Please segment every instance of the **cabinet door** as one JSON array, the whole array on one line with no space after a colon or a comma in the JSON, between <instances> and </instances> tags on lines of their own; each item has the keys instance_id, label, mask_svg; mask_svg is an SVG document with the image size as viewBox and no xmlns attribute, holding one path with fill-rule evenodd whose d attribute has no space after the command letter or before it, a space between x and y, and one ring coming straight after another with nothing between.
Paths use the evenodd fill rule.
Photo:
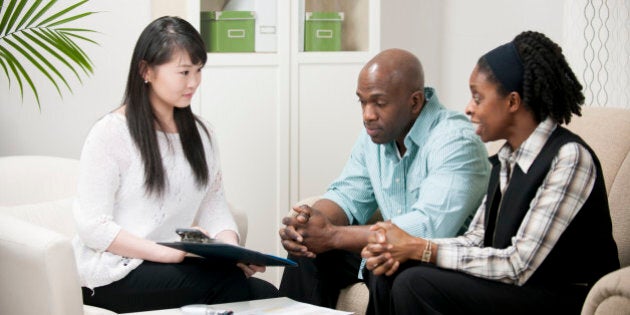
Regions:
<instances>
[{"instance_id":1,"label":"cabinet door","mask_svg":"<svg viewBox=\"0 0 630 315\"><path fill-rule=\"evenodd\" d=\"M277 241L277 212L280 207L277 205L279 167L277 115L278 107L278 71L276 66L213 66L204 69L203 78L200 90L201 115L214 126L218 138L226 197L234 206L247 212L249 223L247 247L269 253L276 253L279 245ZM263 277L273 281L277 270L272 267Z\"/></svg>"},{"instance_id":2,"label":"cabinet door","mask_svg":"<svg viewBox=\"0 0 630 315\"><path fill-rule=\"evenodd\" d=\"M356 93L357 76L364 63L327 64L323 63L299 65L299 84L298 93L299 101L298 134L298 200L310 196L323 194L328 186L340 173L359 134L363 130L361 109Z\"/></svg>"}]
</instances>

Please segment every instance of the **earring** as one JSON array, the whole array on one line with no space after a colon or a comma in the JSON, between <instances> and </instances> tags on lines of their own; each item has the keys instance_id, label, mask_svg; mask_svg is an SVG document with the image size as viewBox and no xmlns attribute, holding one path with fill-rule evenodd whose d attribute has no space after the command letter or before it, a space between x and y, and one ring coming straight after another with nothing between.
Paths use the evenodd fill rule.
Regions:
<instances>
[{"instance_id":1,"label":"earring","mask_svg":"<svg viewBox=\"0 0 630 315\"><path fill-rule=\"evenodd\" d=\"M143 81L145 82L143 83L148 84L148 81L146 80Z\"/></svg>"}]
</instances>

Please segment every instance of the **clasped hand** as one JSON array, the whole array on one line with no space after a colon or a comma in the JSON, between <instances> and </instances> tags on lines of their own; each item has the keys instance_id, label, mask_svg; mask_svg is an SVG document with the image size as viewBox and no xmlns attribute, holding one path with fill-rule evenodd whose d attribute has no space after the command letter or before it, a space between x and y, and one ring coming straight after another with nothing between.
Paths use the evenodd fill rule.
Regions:
<instances>
[{"instance_id":1,"label":"clasped hand","mask_svg":"<svg viewBox=\"0 0 630 315\"><path fill-rule=\"evenodd\" d=\"M398 270L399 266L410 258L415 246L414 237L404 231L394 224L389 222L379 222L370 227L371 234L368 237L368 244L362 249L361 256L366 259L366 268L371 271L376 275L380 275L384 274L390 276Z\"/></svg>"},{"instance_id":2,"label":"clasped hand","mask_svg":"<svg viewBox=\"0 0 630 315\"><path fill-rule=\"evenodd\" d=\"M332 248L330 244L332 225L326 216L319 211L306 205L302 205L293 207L292 215L283 218L282 223L286 225L279 230L282 246L292 255L313 258L319 253L324 252Z\"/></svg>"}]
</instances>

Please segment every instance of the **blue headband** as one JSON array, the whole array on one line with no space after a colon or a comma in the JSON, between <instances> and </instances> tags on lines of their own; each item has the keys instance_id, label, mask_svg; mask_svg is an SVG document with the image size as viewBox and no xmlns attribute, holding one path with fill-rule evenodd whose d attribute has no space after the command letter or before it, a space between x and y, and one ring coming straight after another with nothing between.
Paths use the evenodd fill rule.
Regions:
<instances>
[{"instance_id":1,"label":"blue headband","mask_svg":"<svg viewBox=\"0 0 630 315\"><path fill-rule=\"evenodd\" d=\"M522 63L515 46L513 42L509 42L494 49L485 54L483 57L485 59L494 75L506 91L508 92L517 91L522 97L523 87L523 74L524 72Z\"/></svg>"}]
</instances>

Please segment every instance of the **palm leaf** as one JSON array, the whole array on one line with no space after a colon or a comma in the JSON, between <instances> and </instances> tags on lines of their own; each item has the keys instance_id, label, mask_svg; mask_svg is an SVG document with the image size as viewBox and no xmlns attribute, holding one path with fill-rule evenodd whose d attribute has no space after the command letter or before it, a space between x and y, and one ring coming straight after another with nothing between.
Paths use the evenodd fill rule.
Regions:
<instances>
[{"instance_id":1,"label":"palm leaf","mask_svg":"<svg viewBox=\"0 0 630 315\"><path fill-rule=\"evenodd\" d=\"M20 29L20 28L32 15L39 6L43 0L36 0L30 7L28 11L24 14L21 20L16 27L16 29Z\"/></svg>"},{"instance_id":2,"label":"palm leaf","mask_svg":"<svg viewBox=\"0 0 630 315\"><path fill-rule=\"evenodd\" d=\"M9 19L6 28L8 31L9 32L16 21L18 17L18 15L17 14L13 14ZM21 0L23 1L20 1L15 9L15 12L21 12L24 7L25 6L27 1L25 0Z\"/></svg>"},{"instance_id":3,"label":"palm leaf","mask_svg":"<svg viewBox=\"0 0 630 315\"><path fill-rule=\"evenodd\" d=\"M7 58L4 58L4 54L1 50L0 53L0 67L1 65L3 69L7 78L9 79L9 88L11 84L11 83L6 62L4 60ZM0 0L0 6L2 2Z\"/></svg>"},{"instance_id":4,"label":"palm leaf","mask_svg":"<svg viewBox=\"0 0 630 315\"><path fill-rule=\"evenodd\" d=\"M7 24L11 17L14 9L15 7L16 2L15 0L11 0L7 7L6 8L1 20L0 21L0 34L4 34L4 31L7 25ZM4 6L0 7L0 8L4 8Z\"/></svg>"},{"instance_id":5,"label":"palm leaf","mask_svg":"<svg viewBox=\"0 0 630 315\"><path fill-rule=\"evenodd\" d=\"M48 77L55 87L61 96L61 92L58 85L49 73L36 59L31 56L21 47L10 40L5 38L5 41L24 56L38 69L47 77Z\"/></svg>"},{"instance_id":6,"label":"palm leaf","mask_svg":"<svg viewBox=\"0 0 630 315\"><path fill-rule=\"evenodd\" d=\"M72 64L71 64L64 58L60 55L51 47L34 36L28 33L29 32L24 32L24 36L28 38L57 59L60 62L64 63L75 75L80 82L82 82L82 80L80 76ZM1 62L1 57L0 60Z\"/></svg>"},{"instance_id":7,"label":"palm leaf","mask_svg":"<svg viewBox=\"0 0 630 315\"><path fill-rule=\"evenodd\" d=\"M33 54L36 59L32 61L35 65L38 60L44 64L47 68L58 76L70 91L72 91L70 86L62 74L48 61L46 57L45 57L32 46L27 42L18 36L14 36L15 40L19 42L19 43ZM39 70L44 73L51 80L53 84L57 87L57 83L50 76L46 74L47 72L44 68ZM62 96L61 91L57 88L58 91L61 97Z\"/></svg>"},{"instance_id":8,"label":"palm leaf","mask_svg":"<svg viewBox=\"0 0 630 315\"><path fill-rule=\"evenodd\" d=\"M42 21L38 23L38 26L42 26L53 21L58 18L62 17L62 16L88 1L89 0L84 0L71 6L61 11L56 13Z\"/></svg>"},{"instance_id":9,"label":"palm leaf","mask_svg":"<svg viewBox=\"0 0 630 315\"><path fill-rule=\"evenodd\" d=\"M79 35L72 32L65 31L61 31L61 33L67 36L70 36L90 42L97 45L99 44L95 41L88 38L84 36Z\"/></svg>"},{"instance_id":10,"label":"palm leaf","mask_svg":"<svg viewBox=\"0 0 630 315\"><path fill-rule=\"evenodd\" d=\"M8 61L9 66L14 74L18 82L20 89L21 95L23 98L23 86L21 77L22 75L31 88L37 101L38 107L40 107L39 95L36 88L33 83L28 74L18 60L12 55L10 51L6 50L4 47L0 46L0 50L6 58L5 60Z\"/></svg>"},{"instance_id":11,"label":"palm leaf","mask_svg":"<svg viewBox=\"0 0 630 315\"><path fill-rule=\"evenodd\" d=\"M50 9L57 1L58 0L53 0L51 1L50 1L37 13L35 15L26 25L27 28L31 26L34 23Z\"/></svg>"},{"instance_id":12,"label":"palm leaf","mask_svg":"<svg viewBox=\"0 0 630 315\"><path fill-rule=\"evenodd\" d=\"M18 84L22 101L24 96L24 89L28 86L33 93L37 101L38 107L41 106L37 89L25 65L29 64L31 69L44 75L48 83L55 87L60 97L64 97L59 85L64 84L72 94L72 89L64 74L64 70L71 71L82 84L79 68L86 75L90 75L93 71L93 64L86 52L79 46L79 42L99 43L85 35L96 31L80 28L74 28L67 26L72 22L88 17L96 12L71 13L76 9L88 2L88 0L81 0L69 6L61 8L58 12L52 14L57 0L48 1L38 0L9 0L5 7L5 0L0 0L0 64L10 85L13 77Z\"/></svg>"},{"instance_id":13,"label":"palm leaf","mask_svg":"<svg viewBox=\"0 0 630 315\"><path fill-rule=\"evenodd\" d=\"M75 46L67 45L63 38L54 32L44 29L40 29L42 38L48 42L60 52L65 55L77 65L85 72L83 73L89 74L90 71L88 70L90 66L88 62L86 67L86 62L83 58L82 55L75 51Z\"/></svg>"}]
</instances>

